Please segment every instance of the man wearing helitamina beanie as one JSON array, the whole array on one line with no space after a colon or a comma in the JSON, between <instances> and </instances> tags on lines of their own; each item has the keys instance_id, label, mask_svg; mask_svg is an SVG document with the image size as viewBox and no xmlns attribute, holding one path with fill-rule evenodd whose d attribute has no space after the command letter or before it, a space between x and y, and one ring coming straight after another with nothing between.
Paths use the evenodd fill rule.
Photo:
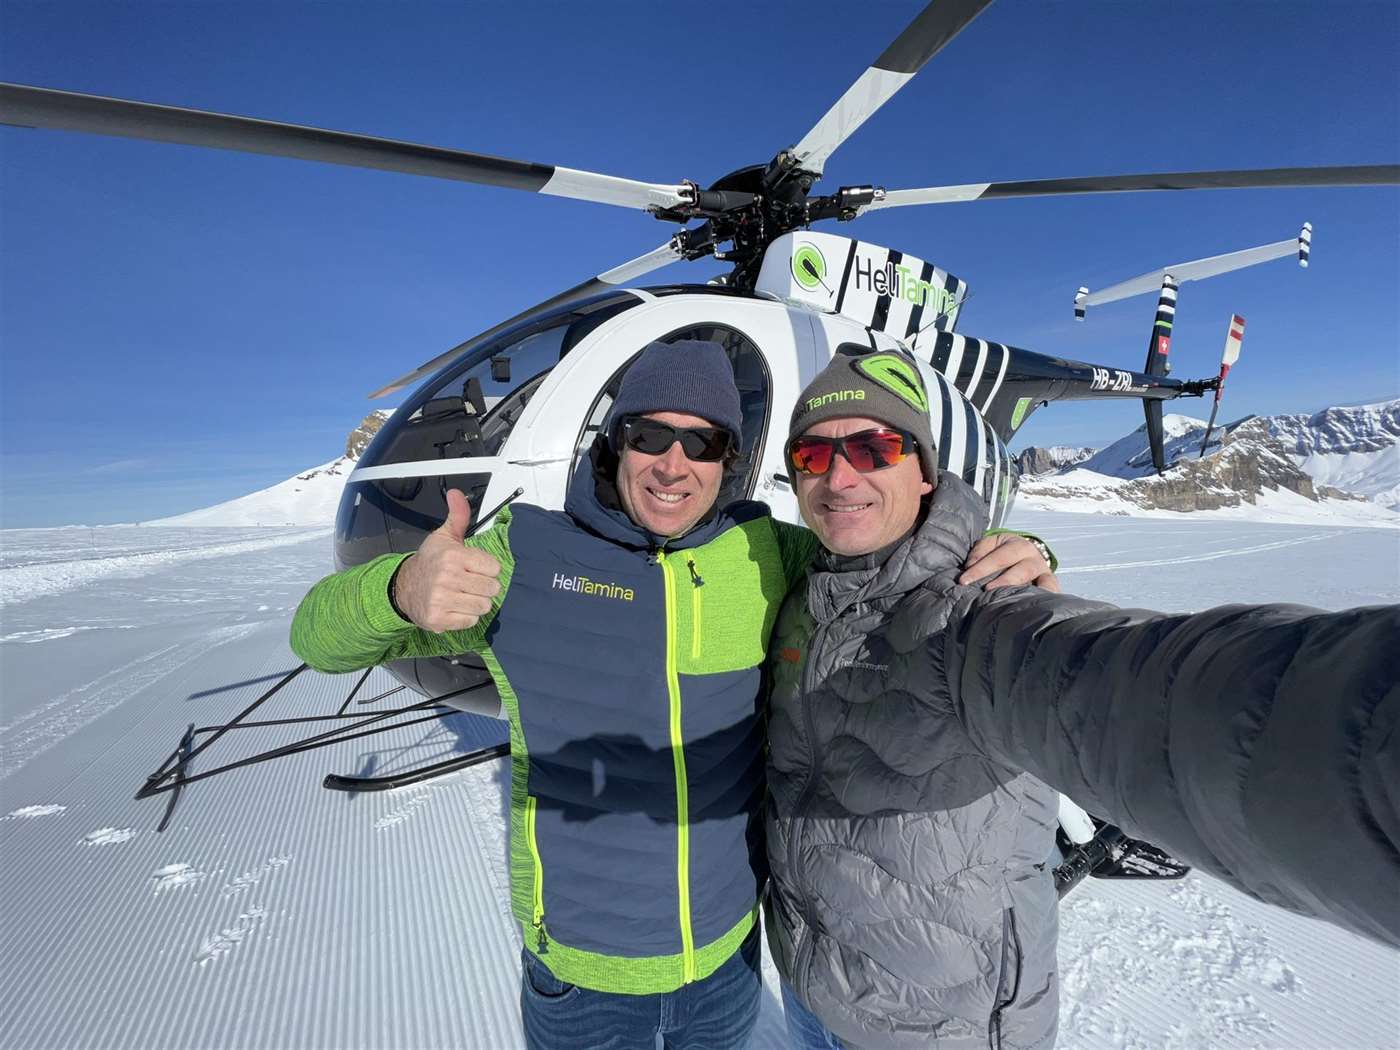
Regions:
<instances>
[{"instance_id":1,"label":"man wearing helitamina beanie","mask_svg":"<svg viewBox=\"0 0 1400 1050\"><path fill-rule=\"evenodd\" d=\"M521 1003L525 1042L536 1049L649 1046L658 1032L669 1046L722 1048L742 1046L756 1021L760 1001L758 903L765 868L762 841L764 718L761 668L780 601L803 577L816 542L807 530L775 521L760 502L715 506L725 470L734 462L742 432L739 396L726 352L713 342L690 341L646 346L624 378L602 433L574 474L562 512L516 502L485 531L465 539L471 512L460 492L448 492L449 519L412 556L390 555L322 580L303 601L292 626L293 649L313 668L340 672L402 658L480 653L493 677L511 728L510 898L523 941ZM1023 543L1010 559L1041 565L1039 554Z\"/></svg>"},{"instance_id":2,"label":"man wearing helitamina beanie","mask_svg":"<svg viewBox=\"0 0 1400 1050\"><path fill-rule=\"evenodd\" d=\"M1187 616L1118 609L1038 588L967 586L961 566L987 524L983 500L957 476L937 472L920 373L901 353L839 354L797 399L786 449L803 518L822 542L806 584L785 601L774 631L770 675L767 929L794 1049L1050 1050L1057 1028L1056 895L1052 869L1058 789L1098 816L1264 899L1332 921L1390 944L1400 944L1400 830L1390 801L1400 796L1400 766L1389 743L1400 720L1400 606L1326 613L1297 606L1231 606Z\"/></svg>"}]
</instances>

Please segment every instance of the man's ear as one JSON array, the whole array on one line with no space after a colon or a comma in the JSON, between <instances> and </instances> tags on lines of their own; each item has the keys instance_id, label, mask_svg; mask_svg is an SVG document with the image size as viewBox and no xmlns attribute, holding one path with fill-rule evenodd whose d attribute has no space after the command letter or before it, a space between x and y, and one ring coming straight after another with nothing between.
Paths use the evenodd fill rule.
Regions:
<instances>
[{"instance_id":1,"label":"man's ear","mask_svg":"<svg viewBox=\"0 0 1400 1050\"><path fill-rule=\"evenodd\" d=\"M934 485L926 480L921 480L920 493L921 498L927 496L933 492L935 487Z\"/></svg>"}]
</instances>

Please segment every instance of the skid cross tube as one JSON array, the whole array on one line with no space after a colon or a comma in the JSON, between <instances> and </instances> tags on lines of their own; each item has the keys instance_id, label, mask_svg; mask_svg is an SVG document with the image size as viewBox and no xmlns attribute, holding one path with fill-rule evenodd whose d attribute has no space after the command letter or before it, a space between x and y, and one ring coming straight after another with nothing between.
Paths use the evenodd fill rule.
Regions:
<instances>
[{"instance_id":1,"label":"skid cross tube","mask_svg":"<svg viewBox=\"0 0 1400 1050\"><path fill-rule=\"evenodd\" d=\"M487 681L406 706L372 714L335 714L249 722L244 720L306 668L304 663L285 676L228 722L221 725L204 727L190 726L182 737L180 744L145 781L134 797L141 799L168 792L177 796L184 785L232 770L398 728L423 723L458 712L443 702L487 685ZM339 726L303 739L195 774L189 773L192 760L230 730L342 720L350 720L351 724ZM396 717L426 711L425 716L387 724L377 724ZM402 690L400 685L371 699L380 699ZM367 673L356 683L350 695L352 699L367 677ZM198 735L212 734L198 746L192 746ZM172 801L162 822L164 828L174 807Z\"/></svg>"}]
</instances>

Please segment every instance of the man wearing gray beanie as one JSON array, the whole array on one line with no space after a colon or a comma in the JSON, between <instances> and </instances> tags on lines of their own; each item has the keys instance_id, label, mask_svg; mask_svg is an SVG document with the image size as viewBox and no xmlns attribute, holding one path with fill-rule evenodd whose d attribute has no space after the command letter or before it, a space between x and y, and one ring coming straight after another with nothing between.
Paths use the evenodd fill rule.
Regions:
<instances>
[{"instance_id":1,"label":"man wearing gray beanie","mask_svg":"<svg viewBox=\"0 0 1400 1050\"><path fill-rule=\"evenodd\" d=\"M1057 1028L1056 893L1051 867L1059 790L1132 836L1148 839L1256 897L1400 945L1400 769L1393 743L1400 715L1400 605L1327 613L1298 606L1231 606L1183 617L1117 608L1040 589L966 586L962 563L987 524L983 500L957 476L938 472L921 376L902 353L839 355L802 393L791 417L787 455L802 516L822 543L806 582L782 605L770 648L767 928L795 1050L859 1047L869 1050L1050 1050Z\"/></svg>"},{"instance_id":2,"label":"man wearing gray beanie","mask_svg":"<svg viewBox=\"0 0 1400 1050\"><path fill-rule=\"evenodd\" d=\"M461 492L448 492L448 519L411 555L388 555L321 581L304 600L292 626L293 649L313 668L338 672L403 658L480 653L493 677L511 727L510 898L523 941L521 1003L525 1042L534 1049L650 1046L658 1033L669 1047L742 1047L757 1018L760 1000L758 904L765 868L762 840L764 705L761 670L781 598L804 578L816 542L807 530L774 520L761 502L715 505L723 477L741 449L740 399L726 351L711 341L646 346L625 375L603 430L571 481L562 512L516 502L469 539L470 509ZM1029 576L1044 566L1038 552L1023 542L1000 547L987 572L1006 565Z\"/></svg>"}]
</instances>

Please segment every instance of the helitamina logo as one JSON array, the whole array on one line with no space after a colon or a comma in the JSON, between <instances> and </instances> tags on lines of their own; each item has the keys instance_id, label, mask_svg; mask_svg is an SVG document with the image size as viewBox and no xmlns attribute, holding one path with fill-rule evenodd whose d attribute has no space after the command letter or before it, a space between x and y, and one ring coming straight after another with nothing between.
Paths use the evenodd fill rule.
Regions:
<instances>
[{"instance_id":1,"label":"helitamina logo","mask_svg":"<svg viewBox=\"0 0 1400 1050\"><path fill-rule=\"evenodd\" d=\"M921 278L909 259L900 265L888 260L877 269L873 257L860 253L854 261L853 277L855 289L870 291L877 295L906 300L913 305L935 310L942 316L948 315L960 305L951 291Z\"/></svg>"},{"instance_id":2,"label":"helitamina logo","mask_svg":"<svg viewBox=\"0 0 1400 1050\"><path fill-rule=\"evenodd\" d=\"M596 581L584 576L567 576L556 572L553 576L552 588L591 596L628 601L633 601L635 597L634 589L612 583Z\"/></svg>"},{"instance_id":3,"label":"helitamina logo","mask_svg":"<svg viewBox=\"0 0 1400 1050\"><path fill-rule=\"evenodd\" d=\"M794 278L803 289L814 292L819 288L825 289L830 296L832 289L826 284L827 264L823 254L817 246L809 242L802 242L796 248L791 258L791 267Z\"/></svg>"},{"instance_id":4,"label":"helitamina logo","mask_svg":"<svg viewBox=\"0 0 1400 1050\"><path fill-rule=\"evenodd\" d=\"M913 364L895 353L879 353L859 358L854 366L869 378L905 401L920 412L928 413L929 405L925 387Z\"/></svg>"}]
</instances>

